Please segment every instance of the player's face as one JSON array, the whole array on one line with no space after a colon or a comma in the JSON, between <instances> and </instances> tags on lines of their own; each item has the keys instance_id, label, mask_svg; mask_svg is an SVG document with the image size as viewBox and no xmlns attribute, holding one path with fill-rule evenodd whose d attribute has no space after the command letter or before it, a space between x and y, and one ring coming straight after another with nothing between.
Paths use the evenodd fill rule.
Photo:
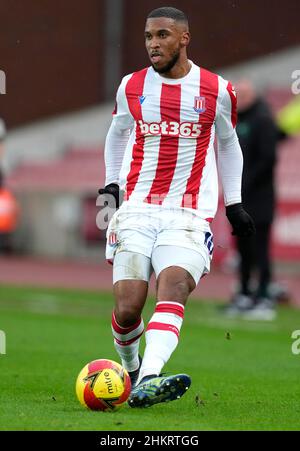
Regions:
<instances>
[{"instance_id":1,"label":"player's face","mask_svg":"<svg viewBox=\"0 0 300 451\"><path fill-rule=\"evenodd\" d=\"M173 20L173 19L161 17L162 18L151 18L146 21L145 34L145 43L148 54L154 70L160 73L167 73L173 68L179 59L181 52L187 45L189 41L189 33L184 25Z\"/></svg>"}]
</instances>

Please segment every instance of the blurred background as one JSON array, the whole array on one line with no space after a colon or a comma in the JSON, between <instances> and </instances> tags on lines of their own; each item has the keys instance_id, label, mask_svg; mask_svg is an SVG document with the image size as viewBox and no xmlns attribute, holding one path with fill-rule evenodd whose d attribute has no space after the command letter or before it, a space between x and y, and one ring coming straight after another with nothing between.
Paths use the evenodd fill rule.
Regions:
<instances>
[{"instance_id":1,"label":"blurred background","mask_svg":"<svg viewBox=\"0 0 300 451\"><path fill-rule=\"evenodd\" d=\"M105 231L99 231L96 225L96 216L99 209L96 205L97 190L104 185L103 145L110 122L116 90L123 75L142 68L149 64L144 47L143 33L146 15L153 9L165 5L158 0L63 0L41 0L2 0L0 4L0 155L5 189L12 196L9 202L13 218L1 233L9 238L8 252L4 249L0 258L0 283L39 284L92 288L111 288L111 270L104 262ZM268 103L282 139L278 140L276 175L277 206L273 227L271 252L275 267L275 279L282 289L282 300L300 305L299 291L300 235L300 65L299 0L275 1L212 0L205 2L195 0L169 1L165 4L183 9L189 17L192 40L188 55L194 62L233 81L246 78L252 82L257 92ZM212 273L195 294L217 299L229 299L234 288L237 256L222 205L222 196L220 192L220 208L213 226L215 234L215 253Z\"/></svg>"}]
</instances>

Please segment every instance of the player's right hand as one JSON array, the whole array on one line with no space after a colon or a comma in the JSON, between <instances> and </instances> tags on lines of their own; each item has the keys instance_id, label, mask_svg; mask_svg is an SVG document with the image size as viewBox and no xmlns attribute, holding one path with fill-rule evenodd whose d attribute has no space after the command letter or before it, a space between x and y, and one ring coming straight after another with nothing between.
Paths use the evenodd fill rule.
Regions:
<instances>
[{"instance_id":1,"label":"player's right hand","mask_svg":"<svg viewBox=\"0 0 300 451\"><path fill-rule=\"evenodd\" d=\"M115 200L117 210L119 208L120 198L120 190L118 185L114 183L112 183L107 185L103 188L99 188L98 193L101 195L109 194L113 196Z\"/></svg>"}]
</instances>

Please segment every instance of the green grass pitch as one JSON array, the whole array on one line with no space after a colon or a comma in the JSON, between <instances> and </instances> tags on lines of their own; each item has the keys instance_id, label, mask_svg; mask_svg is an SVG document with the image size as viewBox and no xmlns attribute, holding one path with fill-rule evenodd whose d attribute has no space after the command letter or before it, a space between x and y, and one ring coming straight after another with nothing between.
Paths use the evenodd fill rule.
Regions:
<instances>
[{"instance_id":1,"label":"green grass pitch","mask_svg":"<svg viewBox=\"0 0 300 451\"><path fill-rule=\"evenodd\" d=\"M77 375L83 366L90 361L99 358L118 359L112 343L110 322L113 299L111 293L106 293L0 286L0 329L5 332L7 345L6 354L0 355L1 380L0 430L167 430L300 430L300 355L294 355L291 350L293 330L300 329L300 311L289 308L281 308L277 319L271 323L231 320L223 317L213 302L189 301L178 347L164 370L171 373L186 372L192 377L192 386L182 399L166 404L160 404L144 410L132 409L125 405L119 411L111 413L93 412L84 409L77 400L74 389ZM148 320L153 310L154 300L149 298L143 319Z\"/></svg>"}]
</instances>

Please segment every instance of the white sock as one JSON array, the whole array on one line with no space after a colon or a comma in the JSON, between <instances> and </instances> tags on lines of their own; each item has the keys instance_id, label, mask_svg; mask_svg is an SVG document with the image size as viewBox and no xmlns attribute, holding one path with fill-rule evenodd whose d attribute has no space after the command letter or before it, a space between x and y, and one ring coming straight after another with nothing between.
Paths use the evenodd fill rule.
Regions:
<instances>
[{"instance_id":1,"label":"white sock","mask_svg":"<svg viewBox=\"0 0 300 451\"><path fill-rule=\"evenodd\" d=\"M184 312L184 307L182 304L175 302L158 302L156 306L155 311L146 329L146 346L144 354L138 382L145 376L154 374L159 375L163 367L168 360L178 344L179 334L183 320Z\"/></svg>"},{"instance_id":2,"label":"white sock","mask_svg":"<svg viewBox=\"0 0 300 451\"><path fill-rule=\"evenodd\" d=\"M124 328L119 325L116 320L114 312L113 311L112 318L112 331L114 338L114 344L115 348L121 359L122 365L128 372L131 372L137 370L139 366L139 348L140 338L144 331L144 325L142 317L134 324L132 326Z\"/></svg>"}]
</instances>

